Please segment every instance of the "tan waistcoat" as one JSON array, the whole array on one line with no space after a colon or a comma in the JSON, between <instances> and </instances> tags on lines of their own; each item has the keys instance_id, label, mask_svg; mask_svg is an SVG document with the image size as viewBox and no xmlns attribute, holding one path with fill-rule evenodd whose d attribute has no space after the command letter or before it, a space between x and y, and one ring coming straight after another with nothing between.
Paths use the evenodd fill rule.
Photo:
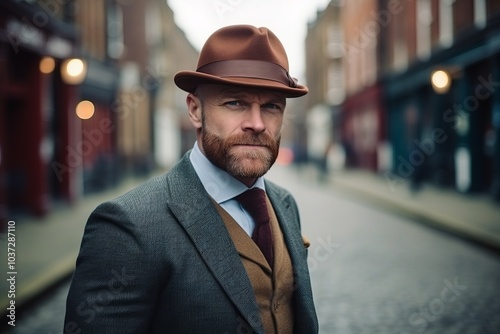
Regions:
<instances>
[{"instance_id":1,"label":"tan waistcoat","mask_svg":"<svg viewBox=\"0 0 500 334\"><path fill-rule=\"evenodd\" d=\"M276 216L269 199L267 199L267 203L270 216L270 221L273 240L274 262L273 268L270 267L261 251L252 239L240 226L220 205L216 204L217 209L223 220L236 247L251 283L260 311L260 316L267 334L285 334L293 332L293 273L291 260L282 234Z\"/></svg>"}]
</instances>

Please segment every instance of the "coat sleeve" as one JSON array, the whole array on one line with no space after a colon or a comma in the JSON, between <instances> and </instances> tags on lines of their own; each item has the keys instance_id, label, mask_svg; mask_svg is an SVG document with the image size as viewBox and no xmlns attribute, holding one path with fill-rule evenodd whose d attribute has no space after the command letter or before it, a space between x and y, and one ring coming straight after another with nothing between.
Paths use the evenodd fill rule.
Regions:
<instances>
[{"instance_id":1,"label":"coat sleeve","mask_svg":"<svg viewBox=\"0 0 500 334\"><path fill-rule=\"evenodd\" d=\"M151 248L154 243L147 239L152 233L148 233L128 219L130 208L124 209L124 205L109 202L101 205L90 215L85 230L75 272L71 284L67 300L64 333L146 333L154 313L155 303L160 289L159 284L160 278L155 279L156 272L158 267L158 258L150 255L156 253Z\"/></svg>"}]
</instances>

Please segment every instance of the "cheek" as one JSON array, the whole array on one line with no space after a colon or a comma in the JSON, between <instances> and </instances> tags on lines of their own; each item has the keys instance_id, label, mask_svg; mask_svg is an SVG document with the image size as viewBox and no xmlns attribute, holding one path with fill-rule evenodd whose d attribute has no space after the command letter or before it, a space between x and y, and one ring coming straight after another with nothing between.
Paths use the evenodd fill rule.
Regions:
<instances>
[{"instance_id":1,"label":"cheek","mask_svg":"<svg viewBox=\"0 0 500 334\"><path fill-rule=\"evenodd\" d=\"M211 119L207 119L204 126L205 130L224 138L231 134L237 132L239 128L237 122L233 122L230 118L212 118Z\"/></svg>"},{"instance_id":2,"label":"cheek","mask_svg":"<svg viewBox=\"0 0 500 334\"><path fill-rule=\"evenodd\" d=\"M272 119L267 123L267 128L271 135L275 136L275 137L282 133L281 132L283 124L283 117L276 117Z\"/></svg>"}]
</instances>

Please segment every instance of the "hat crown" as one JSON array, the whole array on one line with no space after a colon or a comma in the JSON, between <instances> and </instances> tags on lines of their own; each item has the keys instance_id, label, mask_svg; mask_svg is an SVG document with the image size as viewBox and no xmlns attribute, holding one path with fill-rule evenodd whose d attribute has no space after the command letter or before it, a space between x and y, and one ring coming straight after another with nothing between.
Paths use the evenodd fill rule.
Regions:
<instances>
[{"instance_id":1,"label":"hat crown","mask_svg":"<svg viewBox=\"0 0 500 334\"><path fill-rule=\"evenodd\" d=\"M236 26L230 26L219 29L210 36L205 43L202 49L198 60L197 69L209 64L216 62L230 60L254 60L263 61L276 64L288 71L289 64L285 49L275 34L267 28L259 28L248 25L238 25Z\"/></svg>"}]
</instances>

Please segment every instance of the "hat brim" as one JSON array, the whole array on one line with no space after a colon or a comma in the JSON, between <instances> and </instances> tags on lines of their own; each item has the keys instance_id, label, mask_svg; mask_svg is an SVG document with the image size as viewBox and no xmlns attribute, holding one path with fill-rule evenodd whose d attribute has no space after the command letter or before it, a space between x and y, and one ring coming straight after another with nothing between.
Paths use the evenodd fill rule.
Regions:
<instances>
[{"instance_id":1,"label":"hat brim","mask_svg":"<svg viewBox=\"0 0 500 334\"><path fill-rule=\"evenodd\" d=\"M287 86L282 83L275 81L263 79L243 77L220 77L200 72L190 71L181 71L175 74L174 79L175 84L181 89L187 92L193 93L200 84L216 84L233 85L258 88L263 88L284 93L289 98L295 98L308 94L308 88L299 84L295 87L291 87Z\"/></svg>"}]
</instances>

